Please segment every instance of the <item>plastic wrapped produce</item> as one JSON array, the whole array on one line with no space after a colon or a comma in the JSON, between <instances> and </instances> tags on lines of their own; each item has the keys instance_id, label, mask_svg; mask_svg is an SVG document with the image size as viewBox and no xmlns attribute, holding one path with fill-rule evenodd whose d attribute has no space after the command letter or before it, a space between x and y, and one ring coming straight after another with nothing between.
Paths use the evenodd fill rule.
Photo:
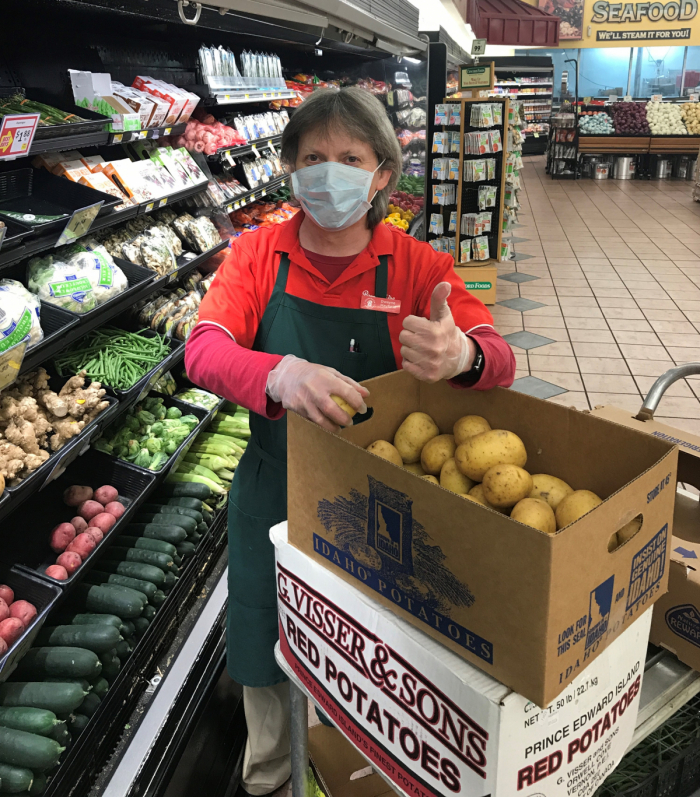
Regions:
<instances>
[{"instance_id":1,"label":"plastic wrapped produce","mask_svg":"<svg viewBox=\"0 0 700 797\"><path fill-rule=\"evenodd\" d=\"M95 298L98 305L116 297L128 288L128 280L122 270L118 267L105 247L98 245L89 250L78 244L71 247L69 256L65 259L68 264L85 270L92 285Z\"/></svg>"},{"instance_id":2,"label":"plastic wrapped produce","mask_svg":"<svg viewBox=\"0 0 700 797\"><path fill-rule=\"evenodd\" d=\"M0 284L0 352L5 351L19 343L23 340L28 339L28 349L42 341L44 336L40 321L40 301L18 281L10 279L1 279Z\"/></svg>"}]
</instances>

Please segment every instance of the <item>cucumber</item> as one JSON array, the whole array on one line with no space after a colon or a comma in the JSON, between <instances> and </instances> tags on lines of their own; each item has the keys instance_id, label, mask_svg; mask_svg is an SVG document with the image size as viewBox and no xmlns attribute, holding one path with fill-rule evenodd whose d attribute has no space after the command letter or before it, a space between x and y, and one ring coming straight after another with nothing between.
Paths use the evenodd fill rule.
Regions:
<instances>
[{"instance_id":1,"label":"cucumber","mask_svg":"<svg viewBox=\"0 0 700 797\"><path fill-rule=\"evenodd\" d=\"M121 668L121 663L116 654L116 650L109 653L101 655L100 659L103 666L102 673L102 677L109 682L113 681L117 676Z\"/></svg>"},{"instance_id":2,"label":"cucumber","mask_svg":"<svg viewBox=\"0 0 700 797\"><path fill-rule=\"evenodd\" d=\"M127 620L131 617L138 617L143 607L140 600L134 596L126 595L120 589L109 584L98 586L87 584L78 584L75 589L75 594L90 612L114 614ZM100 566L104 567L105 563L101 561Z\"/></svg>"},{"instance_id":3,"label":"cucumber","mask_svg":"<svg viewBox=\"0 0 700 797\"><path fill-rule=\"evenodd\" d=\"M68 721L68 727L71 734L75 737L79 735L85 728L89 722L89 718L81 714L77 713L72 715Z\"/></svg>"},{"instance_id":4,"label":"cucumber","mask_svg":"<svg viewBox=\"0 0 700 797\"><path fill-rule=\"evenodd\" d=\"M166 597L165 594L162 590L157 590L155 596L151 600L151 604L156 607L160 606L164 602Z\"/></svg>"},{"instance_id":5,"label":"cucumber","mask_svg":"<svg viewBox=\"0 0 700 797\"><path fill-rule=\"evenodd\" d=\"M165 571L171 570L176 567L171 555L149 550L132 548L125 548L113 546L109 549L111 558L125 561L136 562L153 565Z\"/></svg>"},{"instance_id":6,"label":"cucumber","mask_svg":"<svg viewBox=\"0 0 700 797\"><path fill-rule=\"evenodd\" d=\"M52 711L36 708L19 707L15 708L9 708L1 707L0 712L0 726L44 736L49 736L58 723L56 716Z\"/></svg>"},{"instance_id":7,"label":"cucumber","mask_svg":"<svg viewBox=\"0 0 700 797\"><path fill-rule=\"evenodd\" d=\"M81 613L73 616L71 620L71 625L93 625L97 624L112 625L121 631L123 627L123 622L121 618L115 615L104 613Z\"/></svg>"},{"instance_id":8,"label":"cucumber","mask_svg":"<svg viewBox=\"0 0 700 797\"><path fill-rule=\"evenodd\" d=\"M101 703L101 699L93 693L89 693L85 698L80 707L80 713L86 715L84 716L92 717L98 709Z\"/></svg>"},{"instance_id":9,"label":"cucumber","mask_svg":"<svg viewBox=\"0 0 700 797\"><path fill-rule=\"evenodd\" d=\"M134 633L134 628L133 623L129 621L125 621L122 633L123 638L129 638L133 637ZM156 588L156 595L158 591ZM134 580L139 580L138 578ZM144 583L149 583L148 581Z\"/></svg>"},{"instance_id":10,"label":"cucumber","mask_svg":"<svg viewBox=\"0 0 700 797\"><path fill-rule=\"evenodd\" d=\"M139 638L145 633L148 628L150 624L150 620L144 617L140 617L133 620L136 630L136 637Z\"/></svg>"},{"instance_id":11,"label":"cucumber","mask_svg":"<svg viewBox=\"0 0 700 797\"><path fill-rule=\"evenodd\" d=\"M179 555L183 557L188 557L195 553L196 547L194 543L189 541L185 541L178 544L177 549Z\"/></svg>"},{"instance_id":12,"label":"cucumber","mask_svg":"<svg viewBox=\"0 0 700 797\"><path fill-rule=\"evenodd\" d=\"M89 681L83 678L46 677L42 680L46 682L61 683L72 683L79 686L86 694L92 690L92 686Z\"/></svg>"},{"instance_id":13,"label":"cucumber","mask_svg":"<svg viewBox=\"0 0 700 797\"><path fill-rule=\"evenodd\" d=\"M211 496L211 489L206 485L194 483L189 483L169 484L165 483L160 486L159 493L164 496L171 497L183 497L196 498L203 501L207 499Z\"/></svg>"},{"instance_id":14,"label":"cucumber","mask_svg":"<svg viewBox=\"0 0 700 797\"><path fill-rule=\"evenodd\" d=\"M122 663L132 652L132 648L130 644L123 639L115 648L117 657L118 657ZM147 609L152 609L154 608L149 606L144 608L144 612Z\"/></svg>"},{"instance_id":15,"label":"cucumber","mask_svg":"<svg viewBox=\"0 0 700 797\"><path fill-rule=\"evenodd\" d=\"M187 535L187 531L181 527L173 525L166 525L142 523L137 523L126 526L126 531L130 535L163 540L172 544L176 544L186 539Z\"/></svg>"},{"instance_id":16,"label":"cucumber","mask_svg":"<svg viewBox=\"0 0 700 797\"><path fill-rule=\"evenodd\" d=\"M197 528L195 533L202 535L206 534L209 528L209 526L204 522L198 524Z\"/></svg>"},{"instance_id":17,"label":"cucumber","mask_svg":"<svg viewBox=\"0 0 700 797\"><path fill-rule=\"evenodd\" d=\"M109 688L109 683L102 677L101 677L94 681L92 691L95 694L101 699L103 699L107 692Z\"/></svg>"},{"instance_id":18,"label":"cucumber","mask_svg":"<svg viewBox=\"0 0 700 797\"><path fill-rule=\"evenodd\" d=\"M113 573L150 582L159 587L163 585L165 578L163 571L159 568L152 565L134 562L102 560L99 563L101 570L109 573Z\"/></svg>"},{"instance_id":19,"label":"cucumber","mask_svg":"<svg viewBox=\"0 0 700 797\"><path fill-rule=\"evenodd\" d=\"M0 764L0 778L1 786L0 793L9 794L18 794L22 792L29 792L33 782L34 778L33 772L27 768L14 766L7 764Z\"/></svg>"},{"instance_id":20,"label":"cucumber","mask_svg":"<svg viewBox=\"0 0 700 797\"><path fill-rule=\"evenodd\" d=\"M97 677L102 669L97 655L92 651L76 647L62 646L64 647L44 647L30 648L20 661L16 670L13 674L13 679L30 678L42 679L46 676L71 678L84 678L91 679Z\"/></svg>"},{"instance_id":21,"label":"cucumber","mask_svg":"<svg viewBox=\"0 0 700 797\"><path fill-rule=\"evenodd\" d=\"M165 498L165 504L169 506L181 507L191 509L199 512L204 515L206 510L202 509L205 505L202 500L194 498L182 497L177 498ZM156 495L154 500L158 503L163 503L159 499L159 495Z\"/></svg>"},{"instance_id":22,"label":"cucumber","mask_svg":"<svg viewBox=\"0 0 700 797\"><path fill-rule=\"evenodd\" d=\"M118 586L127 587L142 593L149 601L155 595L157 588L153 583L146 581L112 573L113 574L99 572L93 570L89 575L96 579L100 579L100 583L106 583Z\"/></svg>"},{"instance_id":23,"label":"cucumber","mask_svg":"<svg viewBox=\"0 0 700 797\"><path fill-rule=\"evenodd\" d=\"M79 706L86 694L78 685L70 683L14 682L0 684L0 705L7 707L30 707L48 710L58 715L72 712Z\"/></svg>"},{"instance_id":24,"label":"cucumber","mask_svg":"<svg viewBox=\"0 0 700 797\"><path fill-rule=\"evenodd\" d=\"M118 629L112 625L99 625L85 626L61 625L59 626L42 628L36 638L34 643L37 647L50 646L71 646L83 648L99 653L112 649L122 638Z\"/></svg>"},{"instance_id":25,"label":"cucumber","mask_svg":"<svg viewBox=\"0 0 700 797\"><path fill-rule=\"evenodd\" d=\"M147 602L147 598L143 592L118 584L113 584L109 583L98 586L103 586L114 590L139 601L144 606Z\"/></svg>"},{"instance_id":26,"label":"cucumber","mask_svg":"<svg viewBox=\"0 0 700 797\"><path fill-rule=\"evenodd\" d=\"M175 564L178 568L179 569L182 563L182 557L177 554L173 555L173 560Z\"/></svg>"},{"instance_id":27,"label":"cucumber","mask_svg":"<svg viewBox=\"0 0 700 797\"><path fill-rule=\"evenodd\" d=\"M53 739L8 728L0 728L0 761L18 767L26 767L35 770L43 770L48 769L56 765L64 748ZM0 778L4 781L1 773Z\"/></svg>"},{"instance_id":28,"label":"cucumber","mask_svg":"<svg viewBox=\"0 0 700 797\"><path fill-rule=\"evenodd\" d=\"M143 522L162 525L173 525L185 529L188 533L195 530L198 522L191 518L179 515L174 516L163 515L159 513L140 513L137 518L137 522Z\"/></svg>"},{"instance_id":29,"label":"cucumber","mask_svg":"<svg viewBox=\"0 0 700 797\"><path fill-rule=\"evenodd\" d=\"M203 522L202 512L184 507L172 506L165 504L145 504L140 508L144 512L165 515L172 515L179 516L183 518L191 518L197 523ZM179 518L175 521L179 526Z\"/></svg>"},{"instance_id":30,"label":"cucumber","mask_svg":"<svg viewBox=\"0 0 700 797\"><path fill-rule=\"evenodd\" d=\"M144 607L141 617L144 617L150 621L152 621L155 616L157 611L155 607L151 606Z\"/></svg>"},{"instance_id":31,"label":"cucumber","mask_svg":"<svg viewBox=\"0 0 700 797\"><path fill-rule=\"evenodd\" d=\"M175 574L171 571L165 574L163 585L164 589L171 589L175 584L177 580Z\"/></svg>"},{"instance_id":32,"label":"cucumber","mask_svg":"<svg viewBox=\"0 0 700 797\"><path fill-rule=\"evenodd\" d=\"M122 536L119 537L119 542L126 547L155 551L173 556L176 554L176 546L165 541L161 540L143 537Z\"/></svg>"},{"instance_id":33,"label":"cucumber","mask_svg":"<svg viewBox=\"0 0 700 797\"><path fill-rule=\"evenodd\" d=\"M195 532L187 537L186 542L190 542L196 545L201 541L202 537L202 536L199 532Z\"/></svg>"},{"instance_id":34,"label":"cucumber","mask_svg":"<svg viewBox=\"0 0 700 797\"><path fill-rule=\"evenodd\" d=\"M55 727L50 737L60 744L60 746L66 748L71 741L71 737L69 731L68 731L66 722L60 721Z\"/></svg>"},{"instance_id":35,"label":"cucumber","mask_svg":"<svg viewBox=\"0 0 700 797\"><path fill-rule=\"evenodd\" d=\"M45 791L47 783L47 776L43 773L34 773L34 779L32 784L29 790L29 795L41 795Z\"/></svg>"}]
</instances>

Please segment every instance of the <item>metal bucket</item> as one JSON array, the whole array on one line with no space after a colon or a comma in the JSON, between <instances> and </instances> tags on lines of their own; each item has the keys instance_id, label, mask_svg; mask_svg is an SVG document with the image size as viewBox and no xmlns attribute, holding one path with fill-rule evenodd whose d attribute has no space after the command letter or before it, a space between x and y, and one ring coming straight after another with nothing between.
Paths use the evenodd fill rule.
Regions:
<instances>
[{"instance_id":1,"label":"metal bucket","mask_svg":"<svg viewBox=\"0 0 700 797\"><path fill-rule=\"evenodd\" d=\"M689 161L688 170L687 169L686 179L692 181L695 179L697 172L697 168L698 160L694 159Z\"/></svg>"},{"instance_id":2,"label":"metal bucket","mask_svg":"<svg viewBox=\"0 0 700 797\"><path fill-rule=\"evenodd\" d=\"M604 180L609 178L610 169L611 163L597 163L594 168L593 177L596 180Z\"/></svg>"},{"instance_id":3,"label":"metal bucket","mask_svg":"<svg viewBox=\"0 0 700 797\"><path fill-rule=\"evenodd\" d=\"M690 160L689 156L683 156L678 158L677 158L674 172L674 176L680 179L687 179L687 176Z\"/></svg>"},{"instance_id":4,"label":"metal bucket","mask_svg":"<svg viewBox=\"0 0 700 797\"><path fill-rule=\"evenodd\" d=\"M669 159L665 159L659 158L656 165L655 176L656 179L668 179L671 177L672 167L672 161Z\"/></svg>"},{"instance_id":5,"label":"metal bucket","mask_svg":"<svg viewBox=\"0 0 700 797\"><path fill-rule=\"evenodd\" d=\"M583 177L593 178L596 164L600 162L601 158L597 155L583 155L581 162L581 173Z\"/></svg>"},{"instance_id":6,"label":"metal bucket","mask_svg":"<svg viewBox=\"0 0 700 797\"><path fill-rule=\"evenodd\" d=\"M614 171L614 179L621 180L629 180L634 178L636 170L636 159L632 156L619 156L615 158Z\"/></svg>"}]
</instances>

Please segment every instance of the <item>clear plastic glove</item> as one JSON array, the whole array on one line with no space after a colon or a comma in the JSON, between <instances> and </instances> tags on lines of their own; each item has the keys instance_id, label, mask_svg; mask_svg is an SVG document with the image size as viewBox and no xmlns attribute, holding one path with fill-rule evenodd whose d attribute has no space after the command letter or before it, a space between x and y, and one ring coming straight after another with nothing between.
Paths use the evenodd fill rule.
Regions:
<instances>
[{"instance_id":1,"label":"clear plastic glove","mask_svg":"<svg viewBox=\"0 0 700 797\"><path fill-rule=\"evenodd\" d=\"M399 336L401 346L402 368L420 380L433 383L445 379L450 379L470 369L476 354L475 344L456 325L447 301L451 291L451 284L443 281L435 287L431 299L430 320L412 315L404 319L402 331Z\"/></svg>"},{"instance_id":2,"label":"clear plastic glove","mask_svg":"<svg viewBox=\"0 0 700 797\"><path fill-rule=\"evenodd\" d=\"M269 374L266 387L266 394L274 401L282 404L285 409L293 411L317 424L328 431L338 431L339 427L352 425L352 418L331 398L331 393L339 396L358 412L363 413L368 411L364 401L370 392L353 380L332 368L308 362L293 355L287 355Z\"/></svg>"}]
</instances>

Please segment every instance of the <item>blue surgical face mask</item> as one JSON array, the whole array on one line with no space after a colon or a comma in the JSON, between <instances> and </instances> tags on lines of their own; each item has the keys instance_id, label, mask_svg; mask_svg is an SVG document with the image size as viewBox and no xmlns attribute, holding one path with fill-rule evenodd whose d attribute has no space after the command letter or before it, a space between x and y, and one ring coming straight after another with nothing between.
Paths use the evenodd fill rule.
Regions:
<instances>
[{"instance_id":1,"label":"blue surgical face mask","mask_svg":"<svg viewBox=\"0 0 700 797\"><path fill-rule=\"evenodd\" d=\"M382 166L383 162L373 171L329 161L300 169L292 173L292 185L295 197L300 203L303 209L320 227L330 230L342 230L351 226L365 216L371 207L371 202L367 198L375 172Z\"/></svg>"}]
</instances>

